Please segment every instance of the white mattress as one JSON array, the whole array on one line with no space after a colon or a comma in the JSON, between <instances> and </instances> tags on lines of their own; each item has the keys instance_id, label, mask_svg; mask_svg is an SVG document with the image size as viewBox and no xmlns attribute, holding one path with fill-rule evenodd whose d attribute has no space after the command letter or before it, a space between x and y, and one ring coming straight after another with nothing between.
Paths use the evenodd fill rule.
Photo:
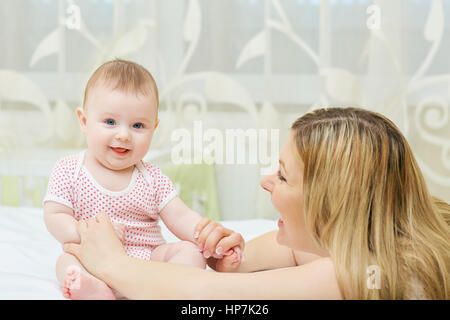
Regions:
<instances>
[{"instance_id":1,"label":"white mattress","mask_svg":"<svg viewBox=\"0 0 450 320\"><path fill-rule=\"evenodd\" d=\"M43 221L43 213L41 209L21 207L17 208L0 206L0 299L65 299L62 295L55 273L55 263L57 258L62 252L61 246L47 231ZM276 228L276 221L258 219L257 220L227 221L221 222L224 226L241 233L246 241ZM161 223L163 235L168 242L178 241L176 237Z\"/></svg>"}]
</instances>

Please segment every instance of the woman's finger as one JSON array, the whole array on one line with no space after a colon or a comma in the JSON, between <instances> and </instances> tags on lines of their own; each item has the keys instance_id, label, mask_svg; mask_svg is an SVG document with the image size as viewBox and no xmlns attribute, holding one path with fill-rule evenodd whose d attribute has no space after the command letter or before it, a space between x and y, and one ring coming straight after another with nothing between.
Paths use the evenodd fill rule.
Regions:
<instances>
[{"instance_id":1,"label":"woman's finger","mask_svg":"<svg viewBox=\"0 0 450 320\"><path fill-rule=\"evenodd\" d=\"M217 247L219 247L223 248L223 251L226 252L233 248L237 246L240 247L241 251L243 251L245 244L245 242L241 234L234 232L231 233L231 234L227 236L222 238L217 244Z\"/></svg>"},{"instance_id":2,"label":"woman's finger","mask_svg":"<svg viewBox=\"0 0 450 320\"><path fill-rule=\"evenodd\" d=\"M194 230L194 239L198 239L199 236L202 231L211 221L209 218L205 217L203 217L197 224Z\"/></svg>"},{"instance_id":3,"label":"woman's finger","mask_svg":"<svg viewBox=\"0 0 450 320\"><path fill-rule=\"evenodd\" d=\"M217 245L222 238L226 236L227 233L231 233L231 230L226 229L222 226L219 224L214 227L209 234L204 244L204 256L205 258L209 258L209 256L214 255L214 253L218 255L222 255L226 250L223 248L218 247Z\"/></svg>"},{"instance_id":4,"label":"woman's finger","mask_svg":"<svg viewBox=\"0 0 450 320\"><path fill-rule=\"evenodd\" d=\"M112 221L110 216L106 213L100 212L97 216L96 218L97 222L97 227L115 229L114 225L117 224L122 225L118 223L115 223ZM126 225L124 225L125 227L126 230Z\"/></svg>"},{"instance_id":5,"label":"woman's finger","mask_svg":"<svg viewBox=\"0 0 450 320\"><path fill-rule=\"evenodd\" d=\"M197 240L197 244L199 245L200 250L203 250L204 248L205 242L206 240L209 236L212 231L213 231L217 224L213 222L211 222L203 228L199 235Z\"/></svg>"},{"instance_id":6,"label":"woman's finger","mask_svg":"<svg viewBox=\"0 0 450 320\"><path fill-rule=\"evenodd\" d=\"M80 258L80 249L81 245L73 243L65 243L63 246L63 248L64 252L69 253L77 257L78 258Z\"/></svg>"},{"instance_id":7,"label":"woman's finger","mask_svg":"<svg viewBox=\"0 0 450 320\"><path fill-rule=\"evenodd\" d=\"M229 248L221 246L220 244L221 240L226 238L230 236L233 232L232 230L226 228L219 224L217 224L206 240L205 244L205 248L209 250L211 250L217 254L222 255L226 252Z\"/></svg>"},{"instance_id":8,"label":"woman's finger","mask_svg":"<svg viewBox=\"0 0 450 320\"><path fill-rule=\"evenodd\" d=\"M122 232L126 232L127 230L127 225L123 224L118 224L119 227Z\"/></svg>"},{"instance_id":9,"label":"woman's finger","mask_svg":"<svg viewBox=\"0 0 450 320\"><path fill-rule=\"evenodd\" d=\"M99 212L96 217L97 222L102 222L106 220L110 220L110 218L108 214L103 212Z\"/></svg>"},{"instance_id":10,"label":"woman's finger","mask_svg":"<svg viewBox=\"0 0 450 320\"><path fill-rule=\"evenodd\" d=\"M77 223L77 230L81 237L81 234L85 232L87 228L87 221L85 220L79 220Z\"/></svg>"},{"instance_id":11,"label":"woman's finger","mask_svg":"<svg viewBox=\"0 0 450 320\"><path fill-rule=\"evenodd\" d=\"M91 228L96 222L97 224L96 218L92 218L85 220L86 222L87 228Z\"/></svg>"},{"instance_id":12,"label":"woman's finger","mask_svg":"<svg viewBox=\"0 0 450 320\"><path fill-rule=\"evenodd\" d=\"M242 260L242 251L240 247L238 246L234 248L235 253L236 251L237 256L235 261L232 262L236 262L234 263L238 262Z\"/></svg>"}]
</instances>

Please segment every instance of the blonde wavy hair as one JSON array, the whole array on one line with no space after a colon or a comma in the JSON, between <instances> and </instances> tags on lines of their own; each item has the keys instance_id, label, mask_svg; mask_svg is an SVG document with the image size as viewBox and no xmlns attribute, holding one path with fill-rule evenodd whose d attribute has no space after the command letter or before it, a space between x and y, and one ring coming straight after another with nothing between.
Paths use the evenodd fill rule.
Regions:
<instances>
[{"instance_id":1,"label":"blonde wavy hair","mask_svg":"<svg viewBox=\"0 0 450 320\"><path fill-rule=\"evenodd\" d=\"M317 244L328 251L334 263L339 286L344 299L406 299L411 298L450 299L450 241L449 237L450 205L443 201L430 195L419 167L407 142L396 126L388 119L380 114L356 108L328 108L314 111L303 116L294 122L292 128L298 153L304 163L303 201L306 226ZM380 273L380 289L368 286L368 266L376 265Z\"/></svg>"}]
</instances>

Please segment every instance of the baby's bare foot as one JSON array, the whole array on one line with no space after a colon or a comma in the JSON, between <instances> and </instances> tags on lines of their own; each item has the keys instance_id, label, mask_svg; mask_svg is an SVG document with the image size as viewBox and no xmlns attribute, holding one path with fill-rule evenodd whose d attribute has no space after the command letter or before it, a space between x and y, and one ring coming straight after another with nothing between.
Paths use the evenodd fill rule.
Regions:
<instances>
[{"instance_id":1,"label":"baby's bare foot","mask_svg":"<svg viewBox=\"0 0 450 320\"><path fill-rule=\"evenodd\" d=\"M66 271L67 275L64 281L62 288L63 296L66 298L76 300L114 300L115 297L112 291L105 283L100 280L95 278L88 274L82 273L78 266L69 266Z\"/></svg>"}]
</instances>

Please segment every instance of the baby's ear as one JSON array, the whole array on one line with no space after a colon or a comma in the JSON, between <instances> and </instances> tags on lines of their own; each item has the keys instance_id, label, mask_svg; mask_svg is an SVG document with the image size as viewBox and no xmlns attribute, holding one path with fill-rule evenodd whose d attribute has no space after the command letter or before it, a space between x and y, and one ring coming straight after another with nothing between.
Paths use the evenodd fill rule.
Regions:
<instances>
[{"instance_id":1,"label":"baby's ear","mask_svg":"<svg viewBox=\"0 0 450 320\"><path fill-rule=\"evenodd\" d=\"M81 107L80 107L76 109L76 112L77 116L80 126L80 127L83 133L85 132L87 118L86 117L84 111Z\"/></svg>"}]
</instances>

